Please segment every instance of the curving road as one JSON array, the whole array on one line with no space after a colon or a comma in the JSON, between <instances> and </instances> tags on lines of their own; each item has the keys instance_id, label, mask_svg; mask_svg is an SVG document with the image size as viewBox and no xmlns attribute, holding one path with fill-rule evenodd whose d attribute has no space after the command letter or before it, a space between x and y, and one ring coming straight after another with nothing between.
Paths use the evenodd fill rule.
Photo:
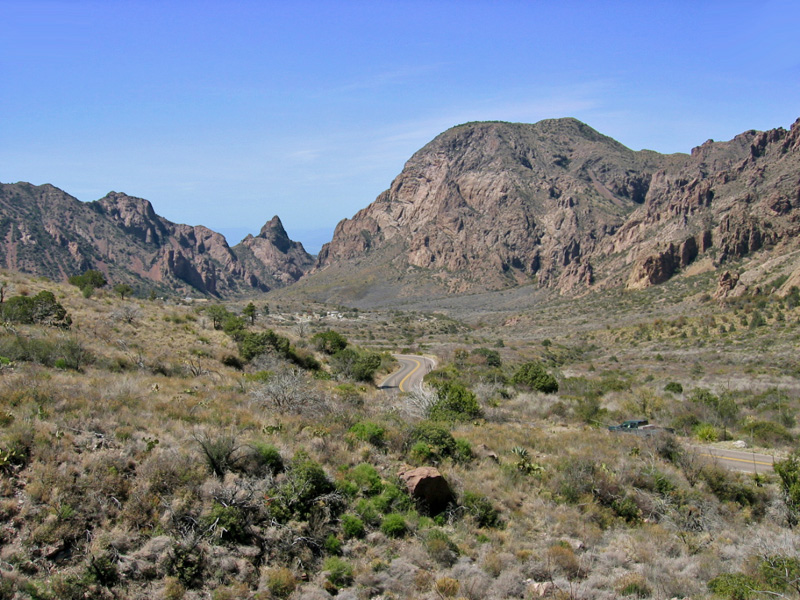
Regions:
<instances>
[{"instance_id":1,"label":"curving road","mask_svg":"<svg viewBox=\"0 0 800 600\"><path fill-rule=\"evenodd\" d=\"M424 375L436 367L436 361L431 357L419 355L411 355L393 354L394 358L400 363L400 369L387 376L379 386L382 389L397 389L402 392L409 392L420 388Z\"/></svg>"},{"instance_id":2,"label":"curving road","mask_svg":"<svg viewBox=\"0 0 800 600\"><path fill-rule=\"evenodd\" d=\"M769 455L757 454L753 452L722 449L708 446L693 446L692 448L701 456L713 459L714 461L728 470L746 472L753 474L760 474L767 473L773 470L774 457Z\"/></svg>"}]
</instances>

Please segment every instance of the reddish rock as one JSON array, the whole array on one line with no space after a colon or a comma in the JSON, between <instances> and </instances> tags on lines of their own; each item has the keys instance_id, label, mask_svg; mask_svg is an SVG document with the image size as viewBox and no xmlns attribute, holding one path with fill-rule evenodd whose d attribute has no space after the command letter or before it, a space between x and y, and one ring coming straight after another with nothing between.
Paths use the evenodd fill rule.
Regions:
<instances>
[{"instance_id":1,"label":"reddish rock","mask_svg":"<svg viewBox=\"0 0 800 600\"><path fill-rule=\"evenodd\" d=\"M443 512L455 499L448 483L438 470L433 467L422 467L414 468L410 467L400 471L398 475L405 483L409 493L417 504L418 509L432 516Z\"/></svg>"}]
</instances>

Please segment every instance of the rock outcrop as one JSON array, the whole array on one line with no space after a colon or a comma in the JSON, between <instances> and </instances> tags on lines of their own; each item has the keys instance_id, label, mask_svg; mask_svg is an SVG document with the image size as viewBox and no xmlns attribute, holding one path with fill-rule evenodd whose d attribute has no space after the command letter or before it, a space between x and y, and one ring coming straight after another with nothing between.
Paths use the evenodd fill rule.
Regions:
<instances>
[{"instance_id":1,"label":"rock outcrop","mask_svg":"<svg viewBox=\"0 0 800 600\"><path fill-rule=\"evenodd\" d=\"M301 243L292 241L285 230L277 215L263 226L258 236L249 235L232 249L251 275L260 281L272 283L270 287L279 287L293 283L299 279L314 266L315 258L306 252Z\"/></svg>"},{"instance_id":2,"label":"rock outcrop","mask_svg":"<svg viewBox=\"0 0 800 600\"><path fill-rule=\"evenodd\" d=\"M433 467L423 467L413 468L409 467L402 470L397 474L405 484L409 493L416 503L420 511L429 515L434 516L444 511L455 499L449 484L437 469Z\"/></svg>"}]
</instances>

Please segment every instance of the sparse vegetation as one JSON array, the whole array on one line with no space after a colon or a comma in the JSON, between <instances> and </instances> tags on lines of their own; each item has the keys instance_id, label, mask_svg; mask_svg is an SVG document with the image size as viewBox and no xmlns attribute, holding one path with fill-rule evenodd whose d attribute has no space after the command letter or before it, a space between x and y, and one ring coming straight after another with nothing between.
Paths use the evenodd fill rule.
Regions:
<instances>
[{"instance_id":1,"label":"sparse vegetation","mask_svg":"<svg viewBox=\"0 0 800 600\"><path fill-rule=\"evenodd\" d=\"M0 339L0 513L4 521L0 597L306 598L331 593L404 597L533 597L542 590L554 597L762 597L751 590L797 596L797 421L800 393L794 349L800 310L774 298L740 298L730 304L687 304L685 317L664 310L650 317L644 296L623 296L603 313L643 311L645 327L610 316L598 323L555 325L560 305L543 305L523 326L414 313L286 308L288 300L270 301L271 312L249 317L246 302L215 305L140 301L102 290L88 300L76 288L14 275L7 278L2 311L16 297L53 299L73 321L68 329L39 320L6 320ZM427 376L425 410L411 410L409 397L358 377L353 365L368 356L375 383L390 367L385 354L411 343L438 357L437 369ZM695 447L698 438L765 447L778 458L774 472L755 477L724 471ZM397 473L408 465L436 467L451 486L456 501L435 518L422 514ZM676 436L612 435L602 426L645 416L657 424L675 427ZM739 317L757 309L767 324L739 328ZM297 331L297 314L303 314L306 332ZM590 296L585 311L597 311Z\"/></svg>"}]
</instances>

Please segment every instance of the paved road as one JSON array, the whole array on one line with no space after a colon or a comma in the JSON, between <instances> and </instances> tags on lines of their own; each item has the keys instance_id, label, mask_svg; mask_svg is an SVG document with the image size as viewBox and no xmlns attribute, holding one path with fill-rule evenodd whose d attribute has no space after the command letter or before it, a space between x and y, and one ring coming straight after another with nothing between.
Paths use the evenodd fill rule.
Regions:
<instances>
[{"instance_id":1,"label":"paved road","mask_svg":"<svg viewBox=\"0 0 800 600\"><path fill-rule=\"evenodd\" d=\"M730 470L761 474L771 472L773 468L774 457L769 455L757 454L752 452L722 449L706 446L691 446L699 455L710 458L722 466Z\"/></svg>"},{"instance_id":2,"label":"paved road","mask_svg":"<svg viewBox=\"0 0 800 600\"><path fill-rule=\"evenodd\" d=\"M389 375L380 385L380 389L390 389L395 388L402 392L409 392L421 386L424 375L436 367L436 361L432 358L426 356L393 354L400 364L400 369Z\"/></svg>"}]
</instances>

